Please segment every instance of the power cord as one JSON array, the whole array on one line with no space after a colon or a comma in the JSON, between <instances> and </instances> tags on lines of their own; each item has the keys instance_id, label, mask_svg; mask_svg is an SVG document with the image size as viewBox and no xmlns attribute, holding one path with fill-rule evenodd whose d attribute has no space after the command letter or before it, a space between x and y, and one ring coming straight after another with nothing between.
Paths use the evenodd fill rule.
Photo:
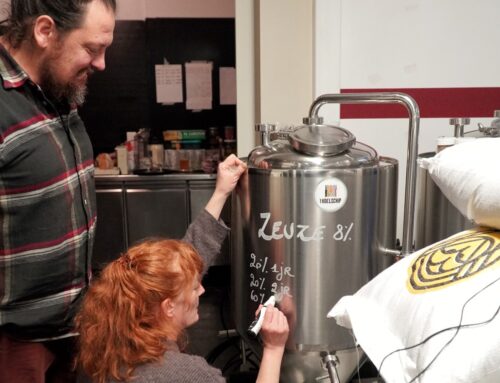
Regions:
<instances>
[{"instance_id":1,"label":"power cord","mask_svg":"<svg viewBox=\"0 0 500 383\"><path fill-rule=\"evenodd\" d=\"M459 323L457 326L452 326L438 331L430 335L422 341L412 346L407 347L395 350L386 355L382 360L378 369L379 374L386 359L396 353L409 350L421 346L437 335L452 330L456 330L452 337L443 346L428 364L414 377L407 383L415 382L418 378L426 372L444 350L456 337L460 329L482 325L486 324L494 320L500 310L500 304L491 318L485 320L485 321L467 324L462 324L465 308L470 301L482 292L500 280L500 276L475 293L465 301L462 307Z\"/></svg>"}]
</instances>

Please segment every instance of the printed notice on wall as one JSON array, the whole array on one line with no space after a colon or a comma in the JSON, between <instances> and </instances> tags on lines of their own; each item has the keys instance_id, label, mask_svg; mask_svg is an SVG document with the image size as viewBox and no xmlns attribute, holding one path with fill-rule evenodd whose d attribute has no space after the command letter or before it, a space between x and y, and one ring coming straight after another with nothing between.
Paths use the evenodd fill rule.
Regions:
<instances>
[{"instance_id":1,"label":"printed notice on wall","mask_svg":"<svg viewBox=\"0 0 500 383\"><path fill-rule=\"evenodd\" d=\"M193 110L199 110L212 109L212 70L213 66L212 62L193 62L189 63L185 63L186 77L186 109Z\"/></svg>"},{"instance_id":2,"label":"printed notice on wall","mask_svg":"<svg viewBox=\"0 0 500 383\"><path fill-rule=\"evenodd\" d=\"M174 65L165 64L161 65L155 65L156 91L156 98L158 103L166 104L183 103L182 73L182 69L181 65Z\"/></svg>"},{"instance_id":3,"label":"printed notice on wall","mask_svg":"<svg viewBox=\"0 0 500 383\"><path fill-rule=\"evenodd\" d=\"M220 99L220 105L236 105L236 71L234 67L219 67L219 77Z\"/></svg>"}]
</instances>

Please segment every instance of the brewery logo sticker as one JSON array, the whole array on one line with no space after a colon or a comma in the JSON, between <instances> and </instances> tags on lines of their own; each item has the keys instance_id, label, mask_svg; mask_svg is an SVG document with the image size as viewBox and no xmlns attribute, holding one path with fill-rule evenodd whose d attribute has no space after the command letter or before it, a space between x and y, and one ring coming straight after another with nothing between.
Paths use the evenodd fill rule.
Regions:
<instances>
[{"instance_id":1,"label":"brewery logo sticker","mask_svg":"<svg viewBox=\"0 0 500 383\"><path fill-rule=\"evenodd\" d=\"M469 231L437 243L423 252L409 265L408 272L407 288L410 293L416 294L438 290L474 277L483 272L500 266L500 231L485 231Z\"/></svg>"},{"instance_id":2,"label":"brewery logo sticker","mask_svg":"<svg viewBox=\"0 0 500 383\"><path fill-rule=\"evenodd\" d=\"M324 211L333 212L337 211L343 207L347 201L348 193L346 185L338 178L330 178L324 180L316 187L315 194L315 200L318 206Z\"/></svg>"}]
</instances>

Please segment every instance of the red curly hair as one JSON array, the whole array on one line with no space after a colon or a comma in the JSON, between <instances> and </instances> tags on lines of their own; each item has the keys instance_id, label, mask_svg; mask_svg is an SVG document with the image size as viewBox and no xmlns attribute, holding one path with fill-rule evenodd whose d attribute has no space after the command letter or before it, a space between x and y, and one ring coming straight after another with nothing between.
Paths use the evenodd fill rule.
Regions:
<instances>
[{"instance_id":1,"label":"red curly hair","mask_svg":"<svg viewBox=\"0 0 500 383\"><path fill-rule=\"evenodd\" d=\"M178 328L161 314L161 302L168 298L174 299L191 286L194 279L201 275L204 261L190 244L177 240L156 239L143 242L130 248L127 252L104 268L99 278L91 284L76 319L76 328L79 333L79 351L75 362L94 382L103 383L111 379L121 381L130 379L135 368L141 364L160 360L167 348L166 339L178 341L184 329Z\"/></svg>"}]
</instances>

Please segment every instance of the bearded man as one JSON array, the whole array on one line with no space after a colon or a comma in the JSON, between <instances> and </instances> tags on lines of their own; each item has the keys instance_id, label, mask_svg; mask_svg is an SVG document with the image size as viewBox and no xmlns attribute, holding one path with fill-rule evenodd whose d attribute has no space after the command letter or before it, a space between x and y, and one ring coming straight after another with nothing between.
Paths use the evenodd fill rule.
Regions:
<instances>
[{"instance_id":1,"label":"bearded man","mask_svg":"<svg viewBox=\"0 0 500 383\"><path fill-rule=\"evenodd\" d=\"M91 255L95 231L96 211L92 146L76 108L84 101L87 81L92 72L105 70L105 49L112 43L116 8L116 0L11 0L9 17L0 24L0 382L31 383L75 381L71 366L73 340L76 335L73 329L73 318L91 277Z\"/></svg>"}]
</instances>

